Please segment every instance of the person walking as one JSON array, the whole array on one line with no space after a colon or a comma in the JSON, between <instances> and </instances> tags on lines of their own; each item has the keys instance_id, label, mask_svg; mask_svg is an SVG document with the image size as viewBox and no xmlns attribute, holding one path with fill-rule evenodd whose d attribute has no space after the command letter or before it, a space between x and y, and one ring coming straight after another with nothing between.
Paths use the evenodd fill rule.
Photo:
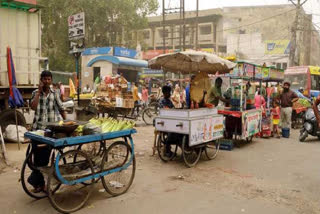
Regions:
<instances>
[{"instance_id":1,"label":"person walking","mask_svg":"<svg viewBox=\"0 0 320 214\"><path fill-rule=\"evenodd\" d=\"M143 86L142 93L142 102L144 106L147 106L148 104L148 99L149 95L148 90L146 86Z\"/></svg>"},{"instance_id":2,"label":"person walking","mask_svg":"<svg viewBox=\"0 0 320 214\"><path fill-rule=\"evenodd\" d=\"M281 127L290 129L291 128L292 110L293 103L297 101L299 99L296 93L289 89L291 84L288 82L284 82L283 87L283 92L280 94L279 99L280 97L281 115L280 114L281 122Z\"/></svg>"}]
</instances>

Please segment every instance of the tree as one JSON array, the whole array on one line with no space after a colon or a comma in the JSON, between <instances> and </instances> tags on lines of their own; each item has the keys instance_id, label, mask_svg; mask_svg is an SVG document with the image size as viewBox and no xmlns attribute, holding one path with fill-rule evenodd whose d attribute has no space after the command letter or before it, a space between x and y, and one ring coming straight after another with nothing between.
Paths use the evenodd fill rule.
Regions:
<instances>
[{"instance_id":1,"label":"tree","mask_svg":"<svg viewBox=\"0 0 320 214\"><path fill-rule=\"evenodd\" d=\"M139 39L135 32L147 26L147 16L156 12L158 5L157 0L67 0L38 0L38 3L44 7L41 14L42 24L42 53L49 57L50 70L70 71L74 71L74 58L68 53L69 49L68 32L67 20L70 15L81 12L85 12L86 30L85 41L86 47L117 46L124 46L130 48L135 48Z\"/></svg>"}]
</instances>

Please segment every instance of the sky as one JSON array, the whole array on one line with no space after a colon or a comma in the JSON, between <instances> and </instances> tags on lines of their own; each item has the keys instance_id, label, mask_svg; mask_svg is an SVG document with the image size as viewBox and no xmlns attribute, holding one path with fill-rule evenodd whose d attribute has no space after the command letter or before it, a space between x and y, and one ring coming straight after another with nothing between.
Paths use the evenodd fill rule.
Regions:
<instances>
[{"instance_id":1,"label":"sky","mask_svg":"<svg viewBox=\"0 0 320 214\"><path fill-rule=\"evenodd\" d=\"M218 8L234 6L244 6L265 5L273 5L286 4L290 4L292 3L287 0L199 0L199 9L205 9ZM319 29L317 30L320 30L320 0L308 0L304 5L303 7L307 14L313 14L313 22L319 25ZM185 0L185 10L195 10L196 8L196 0ZM165 4L167 8L170 3L170 7L178 7L179 5L180 0L165 0ZM162 7L162 0L158 0L160 7L157 13L161 15ZM301 0L302 2L305 0Z\"/></svg>"}]
</instances>

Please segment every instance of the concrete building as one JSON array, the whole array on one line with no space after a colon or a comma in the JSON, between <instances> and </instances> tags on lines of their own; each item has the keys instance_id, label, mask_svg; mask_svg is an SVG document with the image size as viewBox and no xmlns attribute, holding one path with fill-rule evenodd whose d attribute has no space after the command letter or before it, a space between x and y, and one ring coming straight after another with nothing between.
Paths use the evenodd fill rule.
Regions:
<instances>
[{"instance_id":1,"label":"concrete building","mask_svg":"<svg viewBox=\"0 0 320 214\"><path fill-rule=\"evenodd\" d=\"M231 55L236 55L238 60L245 60L261 64L274 65L280 68L284 68L288 67L291 33L292 26L295 18L295 7L290 4L282 5L239 7L228 7L221 9L212 9L199 11L198 26L198 49L205 51L217 53L222 56ZM297 39L297 44L299 48L299 53L296 57L300 65L320 65L320 41L319 34L312 22L312 16L303 11L301 13ZM143 58L148 59L163 53L163 33L162 16L148 17L149 23L149 28L137 32L142 38L142 46L148 50L144 52ZM166 37L165 42L166 52L178 50L183 48L181 39L179 14L170 14L166 16ZM196 45L196 15L195 11L185 12L186 33L185 40L185 49L195 49Z\"/></svg>"}]
</instances>

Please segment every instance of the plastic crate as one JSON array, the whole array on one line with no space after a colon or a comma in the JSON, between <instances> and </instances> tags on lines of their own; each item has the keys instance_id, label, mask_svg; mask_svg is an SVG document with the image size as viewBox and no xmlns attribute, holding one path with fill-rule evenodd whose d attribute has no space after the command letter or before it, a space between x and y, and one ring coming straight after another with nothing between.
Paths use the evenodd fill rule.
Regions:
<instances>
[{"instance_id":1,"label":"plastic crate","mask_svg":"<svg viewBox=\"0 0 320 214\"><path fill-rule=\"evenodd\" d=\"M228 139L221 139L220 142L220 148L221 150L225 150L229 151L233 150L234 146L234 144L232 140Z\"/></svg>"}]
</instances>

